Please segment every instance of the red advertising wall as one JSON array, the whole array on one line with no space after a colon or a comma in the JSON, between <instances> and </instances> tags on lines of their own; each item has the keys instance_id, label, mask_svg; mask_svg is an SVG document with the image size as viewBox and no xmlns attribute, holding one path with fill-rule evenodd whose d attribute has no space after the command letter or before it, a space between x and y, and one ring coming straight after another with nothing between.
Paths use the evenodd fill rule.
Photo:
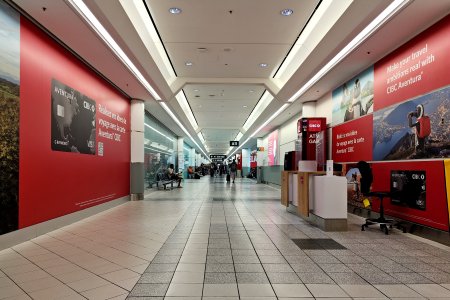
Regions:
<instances>
[{"instance_id":1,"label":"red advertising wall","mask_svg":"<svg viewBox=\"0 0 450 300\"><path fill-rule=\"evenodd\" d=\"M448 74L450 67L450 16L446 18L396 50L375 64L374 73L375 73L374 92L374 111L379 110L383 108L426 93L447 85L450 83L450 78Z\"/></svg>"},{"instance_id":2,"label":"red advertising wall","mask_svg":"<svg viewBox=\"0 0 450 300\"><path fill-rule=\"evenodd\" d=\"M402 162L376 163L372 164L372 168L374 179L372 186L373 191L390 191L390 185L391 171L396 170L404 170L425 171L426 175L426 210L419 210L405 206L393 205L388 197L383 202L385 213L391 216L410 221L443 230L448 230L448 225L449 219L447 207L445 183L445 177L443 165L443 161L420 161L418 162L404 161ZM379 211L379 200L372 201L372 206L375 211Z\"/></svg>"},{"instance_id":3,"label":"red advertising wall","mask_svg":"<svg viewBox=\"0 0 450 300\"><path fill-rule=\"evenodd\" d=\"M21 75L20 100L20 162L19 213L19 228L21 228L45 221L125 196L129 194L130 138L130 106L128 101L112 87L89 69L72 55L24 18L21 18L21 44L20 71ZM51 150L51 129L51 96L52 79L55 79L94 100L96 104L95 146L103 142L103 157L96 148L95 155ZM120 140L99 134L100 130L109 131L104 125L108 123L120 125ZM113 119L113 115L121 117ZM114 138L119 134L116 130ZM99 109L102 105L103 113Z\"/></svg>"},{"instance_id":4,"label":"red advertising wall","mask_svg":"<svg viewBox=\"0 0 450 300\"><path fill-rule=\"evenodd\" d=\"M367 115L365 116L345 123L339 126L332 128L332 157L335 162L356 162L360 160L368 161L372 160L372 138L373 124L372 115Z\"/></svg>"},{"instance_id":5,"label":"red advertising wall","mask_svg":"<svg viewBox=\"0 0 450 300\"><path fill-rule=\"evenodd\" d=\"M370 99L371 84L369 79L361 88L362 96L358 107L362 107L360 117L348 121L343 117L342 108L345 103L345 93L341 93L342 87L337 88L333 94L333 124L340 124L332 128L332 159L337 162L356 162L360 160L371 161L374 175L372 191L391 191L391 173L417 171L426 174L426 205L424 209L392 203L390 198L384 201L386 214L395 217L442 230L449 230L448 201L446 192L443 159L449 156L450 136L449 132L450 113L448 109L450 102L450 77L448 73L450 69L450 15L443 19L376 63L373 68L373 100ZM418 113L420 106L424 116L430 119L431 133L425 140L419 141L417 127L413 124L418 121ZM378 211L379 202L375 200L372 203L374 211ZM346 86L350 86L352 82L347 82ZM373 104L373 113L370 111Z\"/></svg>"}]
</instances>

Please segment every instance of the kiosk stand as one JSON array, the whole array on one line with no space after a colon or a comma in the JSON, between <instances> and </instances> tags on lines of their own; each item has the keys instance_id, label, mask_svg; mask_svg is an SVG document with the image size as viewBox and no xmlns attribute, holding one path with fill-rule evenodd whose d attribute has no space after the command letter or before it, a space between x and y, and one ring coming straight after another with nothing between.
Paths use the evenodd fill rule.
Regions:
<instances>
[{"instance_id":1,"label":"kiosk stand","mask_svg":"<svg viewBox=\"0 0 450 300\"><path fill-rule=\"evenodd\" d=\"M332 165L332 161L327 162L327 172L321 170L325 170L326 128L326 123L325 118L303 118L298 121L298 134L301 158L298 162L298 170L283 171L281 175L281 204L287 207L288 210L295 213L325 231L347 231L347 181L345 177L337 176L333 176Z\"/></svg>"}]
</instances>

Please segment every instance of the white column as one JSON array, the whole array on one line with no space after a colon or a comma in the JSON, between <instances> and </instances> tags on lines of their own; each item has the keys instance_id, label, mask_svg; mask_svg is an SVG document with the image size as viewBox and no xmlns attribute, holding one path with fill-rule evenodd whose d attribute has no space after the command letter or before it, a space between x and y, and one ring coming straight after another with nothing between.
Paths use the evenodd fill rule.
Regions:
<instances>
[{"instance_id":1,"label":"white column","mask_svg":"<svg viewBox=\"0 0 450 300\"><path fill-rule=\"evenodd\" d=\"M131 155L130 159L131 163L130 170L130 192L132 200L142 200L144 195L144 124L144 102L141 100L133 100L131 102L131 120L130 124L131 130L131 142Z\"/></svg>"},{"instance_id":2,"label":"white column","mask_svg":"<svg viewBox=\"0 0 450 300\"><path fill-rule=\"evenodd\" d=\"M264 149L264 151L259 151L258 149L257 156L257 165L258 167L262 167L264 164L265 155L267 155L267 149ZM262 138L257 138L257 148L264 147L263 140Z\"/></svg>"},{"instance_id":3,"label":"white column","mask_svg":"<svg viewBox=\"0 0 450 300\"><path fill-rule=\"evenodd\" d=\"M195 149L193 148L191 148L189 152L189 165L195 167L196 159Z\"/></svg>"},{"instance_id":4,"label":"white column","mask_svg":"<svg viewBox=\"0 0 450 300\"><path fill-rule=\"evenodd\" d=\"M182 137L178 137L177 142L177 156L178 170L176 171L180 172L184 171L184 144L183 139Z\"/></svg>"},{"instance_id":5,"label":"white column","mask_svg":"<svg viewBox=\"0 0 450 300\"><path fill-rule=\"evenodd\" d=\"M316 117L316 101L311 101L303 103L302 112L302 116L303 118L312 117Z\"/></svg>"},{"instance_id":6,"label":"white column","mask_svg":"<svg viewBox=\"0 0 450 300\"><path fill-rule=\"evenodd\" d=\"M242 151L242 176L245 177L250 171L250 149L246 148L243 148Z\"/></svg>"}]
</instances>

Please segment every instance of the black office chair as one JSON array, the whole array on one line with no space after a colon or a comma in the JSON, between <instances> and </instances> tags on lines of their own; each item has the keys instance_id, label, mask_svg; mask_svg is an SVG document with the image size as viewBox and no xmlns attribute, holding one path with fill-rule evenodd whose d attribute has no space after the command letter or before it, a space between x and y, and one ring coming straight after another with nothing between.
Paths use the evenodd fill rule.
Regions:
<instances>
[{"instance_id":1,"label":"black office chair","mask_svg":"<svg viewBox=\"0 0 450 300\"><path fill-rule=\"evenodd\" d=\"M365 161L361 161L356 164L361 174L360 185L360 192L365 196L370 197L374 197L379 198L380 202L380 209L379 214L380 214L379 218L367 218L365 224L362 225L361 230L365 232L365 228L371 225L378 224L380 225L380 229L384 231L386 235L390 233L389 232L388 225L391 229L396 221L392 219L386 219L384 215L384 211L383 200L386 197L390 197L390 192L384 191L370 191L371 186L373 181L373 176L372 171L369 164ZM402 230L405 232L405 229Z\"/></svg>"}]
</instances>

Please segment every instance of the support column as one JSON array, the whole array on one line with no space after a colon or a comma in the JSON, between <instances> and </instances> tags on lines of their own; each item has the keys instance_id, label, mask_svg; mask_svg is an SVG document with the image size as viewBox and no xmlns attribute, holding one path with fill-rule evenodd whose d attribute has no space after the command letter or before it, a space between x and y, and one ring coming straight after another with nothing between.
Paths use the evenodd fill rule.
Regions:
<instances>
[{"instance_id":1,"label":"support column","mask_svg":"<svg viewBox=\"0 0 450 300\"><path fill-rule=\"evenodd\" d=\"M144 114L145 116L144 107L144 102L141 100L133 100L131 102L131 141L131 155L130 162L131 160L130 173L130 190L131 200L144 200L144 195L145 174L144 169Z\"/></svg>"},{"instance_id":2,"label":"support column","mask_svg":"<svg viewBox=\"0 0 450 300\"><path fill-rule=\"evenodd\" d=\"M267 149L264 149L264 151L257 151L257 183L262 183L263 181L263 169L265 160L267 157ZM264 147L263 140L262 138L257 138L257 146L260 150L262 146L263 147Z\"/></svg>"},{"instance_id":3,"label":"support column","mask_svg":"<svg viewBox=\"0 0 450 300\"><path fill-rule=\"evenodd\" d=\"M244 148L242 150L242 177L246 177L250 172L250 149Z\"/></svg>"},{"instance_id":4,"label":"support column","mask_svg":"<svg viewBox=\"0 0 450 300\"><path fill-rule=\"evenodd\" d=\"M195 167L195 157L196 159L195 149L193 148L192 147L189 151L189 166Z\"/></svg>"},{"instance_id":5,"label":"support column","mask_svg":"<svg viewBox=\"0 0 450 300\"><path fill-rule=\"evenodd\" d=\"M184 170L184 142L182 137L178 137L177 142L177 150L178 170L175 171L179 172L183 172Z\"/></svg>"},{"instance_id":6,"label":"support column","mask_svg":"<svg viewBox=\"0 0 450 300\"><path fill-rule=\"evenodd\" d=\"M303 118L312 117L316 117L316 101L311 101L303 103L302 112L302 116Z\"/></svg>"}]
</instances>

